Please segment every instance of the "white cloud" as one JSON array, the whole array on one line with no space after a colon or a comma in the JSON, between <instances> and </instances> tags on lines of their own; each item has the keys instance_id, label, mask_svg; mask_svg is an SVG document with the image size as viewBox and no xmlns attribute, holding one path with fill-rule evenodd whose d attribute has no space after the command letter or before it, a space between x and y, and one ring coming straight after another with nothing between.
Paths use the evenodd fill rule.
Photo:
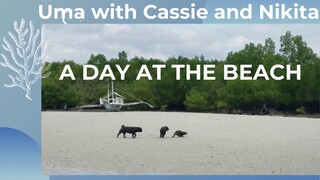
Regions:
<instances>
[{"instance_id":1,"label":"white cloud","mask_svg":"<svg viewBox=\"0 0 320 180\"><path fill-rule=\"evenodd\" d=\"M248 39L242 35L238 35L230 38L229 39L227 42L227 47L230 47L227 49L238 49L242 47L244 43L245 44L248 43Z\"/></svg>"},{"instance_id":2,"label":"white cloud","mask_svg":"<svg viewBox=\"0 0 320 180\"><path fill-rule=\"evenodd\" d=\"M316 53L320 54L320 38L316 36L320 29L319 25L260 25L256 24L244 25L219 25L215 24L183 25L144 25L140 24L136 25L116 25L46 25L44 28L44 39L50 42L47 52L48 57L53 61L70 60L74 60L79 63L85 63L89 58L91 54L103 53L109 59L117 56L118 52L123 50L127 52L130 59L135 55L147 58L160 58L164 60L169 57L181 55L189 57L198 56L202 54L209 59L225 59L228 52L241 50L246 43L264 43L264 40L270 37L276 42L277 49L279 49L279 44L280 36L289 30L295 35L302 35L304 39L308 44Z\"/></svg>"}]
</instances>

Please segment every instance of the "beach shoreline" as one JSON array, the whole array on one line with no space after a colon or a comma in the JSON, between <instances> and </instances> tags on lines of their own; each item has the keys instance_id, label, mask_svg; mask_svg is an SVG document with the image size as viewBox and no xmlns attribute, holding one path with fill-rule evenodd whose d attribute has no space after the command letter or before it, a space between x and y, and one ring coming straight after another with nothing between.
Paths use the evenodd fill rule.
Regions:
<instances>
[{"instance_id":1,"label":"beach shoreline","mask_svg":"<svg viewBox=\"0 0 320 180\"><path fill-rule=\"evenodd\" d=\"M44 174L57 175L93 174L100 175L119 175L138 174L145 175L149 174L156 175L233 175L237 174L242 175L275 174L279 175L306 174L319 174L320 150L320 119L299 117L290 117L274 116L221 114L207 113L163 112L120 112L115 113L85 112L57 112L47 111L42 113L42 166ZM116 136L122 124L130 126L138 126L144 130L134 139L128 134L126 138ZM184 138L171 138L172 134L179 129L189 132ZM159 130L161 126L168 126L170 130L164 138L159 138Z\"/></svg>"},{"instance_id":2,"label":"beach shoreline","mask_svg":"<svg viewBox=\"0 0 320 180\"><path fill-rule=\"evenodd\" d=\"M123 110L118 112L121 112L119 113L128 112L147 112L145 113L152 112L157 112L162 113L160 112L167 113L192 113L201 114L205 113L210 114L219 114L224 115L222 114L229 115L240 115L259 116L266 116L285 117L290 117L309 118L320 118L320 114L319 113L315 113L299 114L291 112L282 112L278 111L278 113L268 114L254 114L250 112L244 112L238 113L230 111L231 112L221 111L203 111L199 112L189 111L171 111L151 110ZM108 112L104 109L106 108L94 109L87 109L75 110L71 110L74 108L69 108L65 109L47 109L40 111L43 112Z\"/></svg>"}]
</instances>

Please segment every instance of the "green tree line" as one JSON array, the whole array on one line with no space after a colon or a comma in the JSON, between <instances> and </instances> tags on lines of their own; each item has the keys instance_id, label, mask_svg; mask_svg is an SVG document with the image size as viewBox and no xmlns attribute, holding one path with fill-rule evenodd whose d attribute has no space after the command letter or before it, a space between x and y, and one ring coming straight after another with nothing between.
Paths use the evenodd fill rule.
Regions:
<instances>
[{"instance_id":1,"label":"green tree line","mask_svg":"<svg viewBox=\"0 0 320 180\"><path fill-rule=\"evenodd\" d=\"M96 66L100 73L106 64L109 64L115 74L117 84L124 89L128 90L138 98L150 103L154 105L156 110L192 111L220 111L229 112L236 109L243 111L255 111L267 106L275 110L285 112L310 113L319 113L319 82L320 59L307 44L300 35L293 35L289 31L280 37L280 47L277 51L274 41L268 37L263 44L246 44L244 48L236 52L229 52L225 60L217 60L207 59L202 56L191 58L181 56L175 57L171 57L165 60L157 59L152 58L148 59L136 56L129 60L125 51L119 52L117 58L108 59L102 54L92 55L86 64L91 64ZM67 107L71 107L88 104L96 101L107 94L107 87L108 79L101 80L97 79L88 81L82 80L82 65L78 64L71 60L65 60L61 62L53 62L50 69L51 75L47 78L42 80L42 109L61 109ZM251 81L238 80L227 81L223 79L223 64L233 64L238 67L242 64L251 64L253 73L261 63L268 71L275 64L290 65L294 66L300 63L301 67L301 80L282 80L278 81L273 79L267 80L261 78ZM185 68L181 72L181 80L176 80L176 73L175 69L171 68L171 64L190 64L194 69L196 65L212 64L216 64L215 73L216 80L196 80L196 76L192 75L190 80L186 80L185 75ZM147 65L153 77L156 77L156 71L150 67L154 64L165 64L166 68L162 72L161 80L149 80L145 78L138 80L135 79L143 63ZM60 82L59 78L64 67L67 63L70 65L77 80L72 80L68 77ZM122 67L130 63L130 67L126 74L126 80L120 80L120 75L114 66L118 64ZM148 109L143 106L139 109ZM280 69L278 73L284 73Z\"/></svg>"}]
</instances>

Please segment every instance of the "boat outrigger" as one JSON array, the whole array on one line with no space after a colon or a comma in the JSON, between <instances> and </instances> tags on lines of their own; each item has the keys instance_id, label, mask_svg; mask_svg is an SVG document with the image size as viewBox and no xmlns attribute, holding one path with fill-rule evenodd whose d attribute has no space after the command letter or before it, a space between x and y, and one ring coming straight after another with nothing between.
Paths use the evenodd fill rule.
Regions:
<instances>
[{"instance_id":1,"label":"boat outrigger","mask_svg":"<svg viewBox=\"0 0 320 180\"><path fill-rule=\"evenodd\" d=\"M152 105L137 98L133 95L123 90L120 90L124 93L128 96L129 96L137 100L136 102L131 102L125 103L124 101L126 98L122 95L118 93L115 89L119 89L114 87L114 83L112 80L111 84L111 88L109 82L108 84L108 94L105 96L101 98L99 98L99 104L97 105L86 105L78 107L78 108L85 109L104 107L108 112L116 112L120 111L122 107L127 106L132 106L141 104L145 104L149 106L150 108L154 108L153 107Z\"/></svg>"}]
</instances>

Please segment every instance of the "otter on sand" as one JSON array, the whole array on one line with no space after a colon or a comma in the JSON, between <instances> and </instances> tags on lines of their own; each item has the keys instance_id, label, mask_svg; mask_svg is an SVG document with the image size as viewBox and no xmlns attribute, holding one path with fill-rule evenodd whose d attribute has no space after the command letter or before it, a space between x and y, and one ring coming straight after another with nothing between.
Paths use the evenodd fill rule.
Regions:
<instances>
[{"instance_id":1,"label":"otter on sand","mask_svg":"<svg viewBox=\"0 0 320 180\"><path fill-rule=\"evenodd\" d=\"M117 135L117 139L118 137L121 133L123 133L123 137L126 138L125 135L127 133L132 134L132 138L135 138L136 136L136 132L142 132L142 128L140 127L131 127L122 125L120 131L119 129L119 133Z\"/></svg>"},{"instance_id":2,"label":"otter on sand","mask_svg":"<svg viewBox=\"0 0 320 180\"><path fill-rule=\"evenodd\" d=\"M174 136L173 134L172 138L177 135L178 137L182 137L188 133L180 130L176 130L178 131L175 131Z\"/></svg>"},{"instance_id":3,"label":"otter on sand","mask_svg":"<svg viewBox=\"0 0 320 180\"><path fill-rule=\"evenodd\" d=\"M168 132L169 128L167 126L163 126L162 128L161 126L160 133L160 138L164 138L164 137L166 133L167 130Z\"/></svg>"}]
</instances>

